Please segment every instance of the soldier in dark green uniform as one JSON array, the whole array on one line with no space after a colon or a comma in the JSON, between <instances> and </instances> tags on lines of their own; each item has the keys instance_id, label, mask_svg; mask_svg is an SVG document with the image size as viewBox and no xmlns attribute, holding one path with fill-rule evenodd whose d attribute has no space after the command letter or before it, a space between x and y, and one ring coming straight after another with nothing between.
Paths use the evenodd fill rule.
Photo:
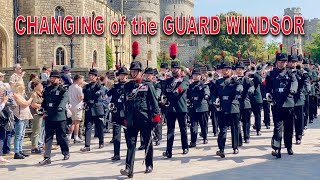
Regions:
<instances>
[{"instance_id":1,"label":"soldier in dark green uniform","mask_svg":"<svg viewBox=\"0 0 320 180\"><path fill-rule=\"evenodd\" d=\"M219 127L220 131L218 137L218 142L219 150L215 153L222 158L226 157L224 151L225 147L226 137L228 126L231 126L232 143L233 153L238 155L239 151L238 149L239 143L239 131L240 109L240 104L238 100L239 95L241 95L243 88L242 84L238 81L236 77L231 77L232 75L231 63L228 61L223 61L220 66L222 69L223 78L216 81L218 85L217 91L218 89L216 104L220 104L221 108L221 118L219 118Z\"/></svg>"},{"instance_id":2,"label":"soldier in dark green uniform","mask_svg":"<svg viewBox=\"0 0 320 180\"><path fill-rule=\"evenodd\" d=\"M318 85L319 80L317 72L314 69L314 64L313 60L310 59L309 61L310 63L310 74L309 72L311 83L311 92L309 100L309 123L313 123L314 120L317 116L317 111L318 103L317 92L319 92Z\"/></svg>"},{"instance_id":3,"label":"soldier in dark green uniform","mask_svg":"<svg viewBox=\"0 0 320 180\"><path fill-rule=\"evenodd\" d=\"M294 115L294 96L297 92L298 87L298 83L296 77L291 71L287 71L286 68L288 57L286 53L278 53L276 57L276 68L268 75L266 79L267 89L267 96L268 101L273 101L274 105L273 114L274 128L274 132L271 143L272 147L275 151L272 151L272 155L278 157L276 158L281 158L281 152L282 130L282 125L284 130L284 140L285 146L289 155L293 155L292 146L293 127Z\"/></svg>"},{"instance_id":4,"label":"soldier in dark green uniform","mask_svg":"<svg viewBox=\"0 0 320 180\"><path fill-rule=\"evenodd\" d=\"M214 80L209 83L210 93L210 100L212 104L212 106L210 106L211 114L211 119L214 136L216 137L219 132L218 127L219 118L221 117L221 110L217 107L216 107L214 103L215 103L217 96L217 87L220 85L216 83L219 82L221 83L223 81L216 81L218 80L222 78L222 77L219 71L221 71L220 66L221 65L217 65L217 69L214 75Z\"/></svg>"},{"instance_id":5,"label":"soldier in dark green uniform","mask_svg":"<svg viewBox=\"0 0 320 180\"><path fill-rule=\"evenodd\" d=\"M66 90L59 84L61 76L59 72L55 70L51 72L50 77L50 81L51 85L45 89L43 95L44 99L41 105L45 113L45 133L46 131L45 140L45 147L44 160L38 163L41 165L51 164L51 152L54 133L56 132L57 141L59 142L62 154L64 155L64 160L68 160L70 156L69 154L68 139L66 135L67 127L67 118L66 107L68 100L68 94Z\"/></svg>"},{"instance_id":6,"label":"soldier in dark green uniform","mask_svg":"<svg viewBox=\"0 0 320 180\"><path fill-rule=\"evenodd\" d=\"M245 143L249 143L250 141L250 137L251 115L251 107L250 98L249 98L254 92L254 85L253 81L248 78L249 77L244 76L244 69L245 67L243 62L242 61L238 61L235 65L235 73L237 77L237 80L242 84L243 88L243 90L238 99L240 103L240 120L242 123L243 135L244 133L243 139ZM242 139L241 138L240 141L240 145L242 141ZM241 129L240 126L239 129Z\"/></svg>"},{"instance_id":7,"label":"soldier in dark green uniform","mask_svg":"<svg viewBox=\"0 0 320 180\"><path fill-rule=\"evenodd\" d=\"M303 70L301 64L297 67L298 56L294 54L288 56L288 66L291 71L295 75L298 82L298 87L297 92L294 96L294 100L295 104L294 109L294 122L295 130L296 144L301 144L302 134L304 126L303 123L303 107L305 102L305 98L304 91L310 92L311 89L309 77L306 71Z\"/></svg>"},{"instance_id":8,"label":"soldier in dark green uniform","mask_svg":"<svg viewBox=\"0 0 320 180\"><path fill-rule=\"evenodd\" d=\"M174 140L175 123L177 119L178 121L181 135L181 139L183 154L188 154L189 150L188 145L187 129L186 116L188 111L187 104L187 91L189 87L189 82L187 77L181 77L181 73L180 64L174 60L171 64L171 69L173 77L166 80L166 84L164 94L168 98L169 104L167 116L167 124L168 128L167 137L167 147L166 152L163 153L163 156L166 156L168 158L172 158L172 148Z\"/></svg>"},{"instance_id":9,"label":"soldier in dark green uniform","mask_svg":"<svg viewBox=\"0 0 320 180\"><path fill-rule=\"evenodd\" d=\"M310 103L309 98L310 100L311 89L312 89L311 87L310 92L304 91L305 99L304 106L303 106L304 122L303 120L304 130L308 129L307 128L307 127L309 119L309 112L310 108L309 107ZM305 58L301 57L303 56L298 56L298 57L302 62L303 68L306 73L307 71L307 74L310 81L311 79L310 71L311 73L311 71L309 67L309 60ZM304 135L304 132L303 133Z\"/></svg>"},{"instance_id":10,"label":"soldier in dark green uniform","mask_svg":"<svg viewBox=\"0 0 320 180\"><path fill-rule=\"evenodd\" d=\"M127 129L127 139L128 147L126 159L126 168L121 170L120 173L127 176L132 179L133 175L133 171L135 155L136 147L136 143L139 131L147 144L146 145L145 154L146 152L146 169L145 173L151 173L153 169L153 145L151 142L151 138L152 129L157 126L160 121L160 114L158 104L158 100L156 99L155 90L152 83L143 81L142 78L142 64L138 61L133 61L130 66L130 73L133 79L133 80L125 84L124 91L125 99L124 103L125 107L125 122Z\"/></svg>"},{"instance_id":11,"label":"soldier in dark green uniform","mask_svg":"<svg viewBox=\"0 0 320 180\"><path fill-rule=\"evenodd\" d=\"M127 81L129 72L128 71L126 67L120 67L117 73L118 79L119 79L117 84L116 82L113 87L107 92L107 96L112 96L110 103L113 103L109 107L112 112L113 132L114 157L110 158L114 161L116 161L120 160L120 152L121 132L121 125L123 125L125 117L124 110L124 103L123 105L124 99L124 86ZM126 135L126 130L124 129L125 137Z\"/></svg>"},{"instance_id":12,"label":"soldier in dark green uniform","mask_svg":"<svg viewBox=\"0 0 320 180\"><path fill-rule=\"evenodd\" d=\"M258 136L262 135L261 134L261 115L262 99L261 90L260 88L262 84L262 76L260 72L258 71L255 73L248 76L253 80L254 84L255 91L253 95L251 95L250 99L251 107L254 117L255 121L254 125L254 129L255 129ZM259 68L257 67L256 67L257 69Z\"/></svg>"},{"instance_id":13,"label":"soldier in dark green uniform","mask_svg":"<svg viewBox=\"0 0 320 180\"><path fill-rule=\"evenodd\" d=\"M189 147L190 148L196 147L197 136L198 132L198 124L200 124L202 137L203 137L203 143L206 144L208 143L207 137L208 131L208 127L209 109L208 100L210 96L210 91L208 86L202 81L201 80L201 72L199 68L197 68L192 71L192 76L193 82L191 83L187 92L187 98L189 102L189 112L191 125L190 127L191 137L191 141Z\"/></svg>"},{"instance_id":14,"label":"soldier in dark green uniform","mask_svg":"<svg viewBox=\"0 0 320 180\"><path fill-rule=\"evenodd\" d=\"M154 71L152 68L146 68L144 72L145 80L147 82L149 82L153 84L155 91L156 99L159 101L161 94L161 85L157 82L153 81L155 80ZM163 121L162 117L160 123L159 122L155 128L155 135L154 139L155 143L156 146L160 145L160 143L162 139L162 119Z\"/></svg>"},{"instance_id":15,"label":"soldier in dark green uniform","mask_svg":"<svg viewBox=\"0 0 320 180\"><path fill-rule=\"evenodd\" d=\"M89 73L89 77L90 83L84 86L83 91L84 96L85 112L85 118L84 122L85 128L85 147L79 149L83 152L90 151L91 139L91 134L93 123L94 123L96 127L98 132L99 144L99 149L103 148L104 146L104 135L103 130L104 126L103 124L105 113L105 111L106 107L105 107L103 102L105 97L105 92L104 88L98 81L98 71L95 69L90 69Z\"/></svg>"}]
</instances>

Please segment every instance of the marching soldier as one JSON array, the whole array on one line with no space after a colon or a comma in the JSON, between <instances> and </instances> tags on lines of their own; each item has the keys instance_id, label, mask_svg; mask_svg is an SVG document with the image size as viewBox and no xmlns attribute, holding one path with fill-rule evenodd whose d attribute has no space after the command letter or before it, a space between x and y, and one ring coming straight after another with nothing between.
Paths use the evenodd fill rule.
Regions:
<instances>
[{"instance_id":1,"label":"marching soldier","mask_svg":"<svg viewBox=\"0 0 320 180\"><path fill-rule=\"evenodd\" d=\"M256 129L256 133L259 137L261 134L261 112L262 100L261 89L260 89L262 82L262 77L260 72L258 72L258 66L257 68L256 66L257 72L250 72L252 73L248 76L253 79L255 91L253 95L251 96L250 101L255 121L254 126L255 131Z\"/></svg>"},{"instance_id":2,"label":"marching soldier","mask_svg":"<svg viewBox=\"0 0 320 180\"><path fill-rule=\"evenodd\" d=\"M169 77L169 72L168 64L166 63L161 63L160 68L160 73L158 74L158 78L159 84L161 88L161 94L160 96L162 100L165 100L166 98L164 94L166 81ZM167 105L162 102L160 102L161 118L161 120L163 125L166 124L167 120Z\"/></svg>"},{"instance_id":3,"label":"marching soldier","mask_svg":"<svg viewBox=\"0 0 320 180\"><path fill-rule=\"evenodd\" d=\"M98 82L98 71L95 69L90 69L89 73L89 77L90 83L84 86L83 91L84 96L85 114L85 118L84 122L85 128L85 147L84 147L79 150L83 152L90 151L91 139L91 135L92 127L93 123L94 123L97 129L98 136L99 140L99 149L100 149L104 147L104 135L103 131L104 127L103 120L104 122L105 111L106 107L104 107L105 90L103 86Z\"/></svg>"},{"instance_id":4,"label":"marching soldier","mask_svg":"<svg viewBox=\"0 0 320 180\"><path fill-rule=\"evenodd\" d=\"M152 130L160 121L160 114L158 104L155 93L155 90L153 86L150 82L146 82L142 80L142 64L138 61L133 61L130 66L130 73L133 79L133 80L125 84L124 89L125 101L124 99L125 111L125 122L127 129L127 141L128 145L126 161L126 168L121 170L120 169L120 173L131 178L133 177L133 171L135 154L137 138L139 131L147 144L145 149L146 157L146 169L145 173L151 173L153 169L153 146L151 142L152 140L151 133L152 135Z\"/></svg>"},{"instance_id":5,"label":"marching soldier","mask_svg":"<svg viewBox=\"0 0 320 180\"><path fill-rule=\"evenodd\" d=\"M209 87L201 81L201 73L199 68L193 69L192 76L193 81L192 85L191 83L187 92L187 97L189 104L189 112L191 125L190 129L191 133L191 141L189 147L190 148L196 147L197 136L198 132L198 123L200 124L202 137L203 137L203 144L207 144L208 142L207 138L208 130L208 129L209 107L208 102L210 95Z\"/></svg>"},{"instance_id":6,"label":"marching soldier","mask_svg":"<svg viewBox=\"0 0 320 180\"><path fill-rule=\"evenodd\" d=\"M317 93L319 92L319 88L317 83L319 82L318 74L317 73L314 69L314 64L313 60L310 59L310 57L309 56L310 61L310 70L311 84L311 92L309 102L310 100L309 111L309 123L313 123L314 120L317 116L317 112L318 102Z\"/></svg>"},{"instance_id":7,"label":"marching soldier","mask_svg":"<svg viewBox=\"0 0 320 180\"><path fill-rule=\"evenodd\" d=\"M217 65L217 69L214 75L214 79L215 80L211 81L209 88L210 88L210 100L212 104L212 106L210 106L211 114L211 119L214 136L215 138L219 132L218 127L219 117L221 117L221 112L217 106L215 106L215 102L217 97L217 88L219 84L216 84L218 80L222 78L221 74L221 70L220 65ZM218 81L221 82L223 81Z\"/></svg>"},{"instance_id":8,"label":"marching soldier","mask_svg":"<svg viewBox=\"0 0 320 180\"><path fill-rule=\"evenodd\" d=\"M217 80L218 88L218 94L216 104L221 106L221 118L219 118L219 127L220 131L218 137L218 141L219 151L216 152L216 155L220 156L221 158L225 158L224 148L225 148L226 137L228 126L231 126L232 144L233 154L238 154L239 152L238 148L239 144L239 131L240 109L240 104L238 100L239 95L242 93L243 87L235 77L231 77L232 73L231 65L229 61L223 61L221 66L223 77L222 79Z\"/></svg>"},{"instance_id":9,"label":"marching soldier","mask_svg":"<svg viewBox=\"0 0 320 180\"><path fill-rule=\"evenodd\" d=\"M181 77L181 71L179 63L174 60L171 64L171 69L173 77L166 80L166 86L164 93L168 100L169 106L168 105L167 122L168 129L167 136L167 148L163 155L168 158L172 158L172 149L174 138L175 123L177 119L178 121L181 135L181 139L183 154L188 154L189 151L188 146L187 127L186 120L186 116L188 111L187 104L187 94L186 92L189 87L189 82L187 78Z\"/></svg>"},{"instance_id":10,"label":"marching soldier","mask_svg":"<svg viewBox=\"0 0 320 180\"><path fill-rule=\"evenodd\" d=\"M298 83L298 87L297 92L294 96L294 100L295 104L294 109L294 123L295 129L296 143L297 145L301 144L302 134L304 126L303 125L303 107L305 100L304 90L305 91L310 92L311 89L309 77L306 71L303 70L301 64L297 64L298 59L297 55L289 55L288 58L288 66L292 72L296 77Z\"/></svg>"},{"instance_id":11,"label":"marching soldier","mask_svg":"<svg viewBox=\"0 0 320 180\"><path fill-rule=\"evenodd\" d=\"M276 69L270 72L266 79L267 89L267 98L269 101L273 101L275 107L273 111L274 133L272 139L272 147L274 150L271 155L278 157L276 158L281 158L281 152L282 130L282 124L284 131L284 140L285 146L289 155L293 155L292 146L293 127L294 115L294 96L297 92L298 87L298 83L296 77L291 71L287 71L286 68L288 57L286 53L278 53L276 57Z\"/></svg>"},{"instance_id":12,"label":"marching soldier","mask_svg":"<svg viewBox=\"0 0 320 180\"><path fill-rule=\"evenodd\" d=\"M123 123L125 118L123 101L124 103L124 88L125 84L127 81L129 72L128 72L127 68L123 66L118 70L117 75L119 80L118 83L114 84L113 88L111 89L107 92L107 96L112 96L111 103L110 101L109 109L112 113L113 131L113 139L114 151L114 155L111 159L112 161L116 161L120 160L120 152L121 132L121 125L125 125ZM126 130L124 129L125 137L126 135Z\"/></svg>"},{"instance_id":13,"label":"marching soldier","mask_svg":"<svg viewBox=\"0 0 320 180\"><path fill-rule=\"evenodd\" d=\"M67 128L67 118L66 107L68 100L68 94L66 90L60 84L60 80L61 76L59 71L53 70L50 75L50 81L51 85L46 88L43 94L44 99L41 105L45 113L45 130L46 134L45 141L45 147L44 160L38 163L40 165L44 165L51 164L51 152L54 133L56 132L56 138L60 145L61 151L64 156L63 160L68 160L70 157L69 152L68 139L66 134Z\"/></svg>"},{"instance_id":14,"label":"marching soldier","mask_svg":"<svg viewBox=\"0 0 320 180\"><path fill-rule=\"evenodd\" d=\"M310 118L309 116L310 112L310 93L311 95L312 85L310 91L310 92L304 91L305 99L304 106L303 106L304 122L303 120L304 130L308 129L307 128L307 125ZM302 56L297 57L300 58L302 61L304 71L306 71L309 79L311 82L311 69L309 67L309 60L301 57ZM304 135L304 132L303 133Z\"/></svg>"},{"instance_id":15,"label":"marching soldier","mask_svg":"<svg viewBox=\"0 0 320 180\"><path fill-rule=\"evenodd\" d=\"M151 68L146 68L144 74L146 83L147 82L149 82L154 86L156 98L158 100L160 100L161 92L161 85L159 83L155 82L154 81L154 70ZM155 138L154 136L155 144L156 146L160 145L160 141L162 140L162 119L163 121L162 117L160 123L159 122L155 128Z\"/></svg>"},{"instance_id":16,"label":"marching soldier","mask_svg":"<svg viewBox=\"0 0 320 180\"><path fill-rule=\"evenodd\" d=\"M253 81L248 78L249 77L244 76L244 71L245 67L243 62L242 61L238 61L235 65L235 73L238 79L239 83L243 85L243 90L241 94L238 99L240 103L240 119L242 123L243 134L244 134L243 138L245 143L249 143L250 141L250 137L251 115L251 107L250 98L249 98L254 92L254 85ZM240 146L241 144L242 140L241 138L243 137L240 137ZM241 127L239 127L239 131L241 131Z\"/></svg>"},{"instance_id":17,"label":"marching soldier","mask_svg":"<svg viewBox=\"0 0 320 180\"><path fill-rule=\"evenodd\" d=\"M266 96L266 77L269 72L273 69L273 63L271 62L267 62L266 67L266 68L262 70L262 79L261 92L263 100L263 101L262 105L264 114L264 118L263 122L265 123L266 129L270 129L270 122L271 124L270 117L270 102L267 101Z\"/></svg>"}]
</instances>

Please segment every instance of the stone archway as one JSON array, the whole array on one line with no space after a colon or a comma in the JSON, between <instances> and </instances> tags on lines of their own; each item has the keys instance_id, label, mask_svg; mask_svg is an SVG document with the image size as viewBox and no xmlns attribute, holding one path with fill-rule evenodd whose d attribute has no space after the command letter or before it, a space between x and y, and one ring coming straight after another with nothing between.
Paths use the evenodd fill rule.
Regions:
<instances>
[{"instance_id":1,"label":"stone archway","mask_svg":"<svg viewBox=\"0 0 320 180\"><path fill-rule=\"evenodd\" d=\"M8 55L8 38L5 31L4 30L0 25L0 68L8 67L9 65L8 60L9 62Z\"/></svg>"}]
</instances>

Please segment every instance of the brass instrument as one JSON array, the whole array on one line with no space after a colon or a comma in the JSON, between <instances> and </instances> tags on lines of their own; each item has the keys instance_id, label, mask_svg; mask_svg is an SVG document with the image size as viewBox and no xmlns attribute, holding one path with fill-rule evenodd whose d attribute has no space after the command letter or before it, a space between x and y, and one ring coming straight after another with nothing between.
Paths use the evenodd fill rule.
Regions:
<instances>
[{"instance_id":1,"label":"brass instrument","mask_svg":"<svg viewBox=\"0 0 320 180\"><path fill-rule=\"evenodd\" d=\"M222 109L220 104L220 100L218 97L215 102L213 104L217 111L221 111Z\"/></svg>"},{"instance_id":2,"label":"brass instrument","mask_svg":"<svg viewBox=\"0 0 320 180\"><path fill-rule=\"evenodd\" d=\"M297 63L296 68L298 70L303 70L304 67L303 64L299 63Z\"/></svg>"},{"instance_id":3,"label":"brass instrument","mask_svg":"<svg viewBox=\"0 0 320 180\"><path fill-rule=\"evenodd\" d=\"M109 103L108 106L108 110L112 112L116 112L117 110L117 108L116 108L114 103Z\"/></svg>"},{"instance_id":4,"label":"brass instrument","mask_svg":"<svg viewBox=\"0 0 320 180\"><path fill-rule=\"evenodd\" d=\"M256 67L253 63L253 65L250 65L248 68L249 73L251 74L255 74L256 72Z\"/></svg>"},{"instance_id":5,"label":"brass instrument","mask_svg":"<svg viewBox=\"0 0 320 180\"><path fill-rule=\"evenodd\" d=\"M170 103L165 95L161 95L160 98L160 104L165 105L163 106L167 107L171 104Z\"/></svg>"}]
</instances>

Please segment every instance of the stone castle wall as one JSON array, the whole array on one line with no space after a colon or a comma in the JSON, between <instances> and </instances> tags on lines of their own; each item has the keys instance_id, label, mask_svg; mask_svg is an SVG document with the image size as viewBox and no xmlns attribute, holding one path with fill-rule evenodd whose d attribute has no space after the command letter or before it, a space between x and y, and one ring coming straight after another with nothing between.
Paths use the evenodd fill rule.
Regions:
<instances>
[{"instance_id":1,"label":"stone castle wall","mask_svg":"<svg viewBox=\"0 0 320 180\"><path fill-rule=\"evenodd\" d=\"M2 0L0 3L1 10L0 13L0 38L0 43L2 48L0 48L0 56L1 61L0 63L0 67L9 67L13 65L14 59L14 28L13 23L14 25L13 16L13 0L7 1Z\"/></svg>"}]
</instances>

